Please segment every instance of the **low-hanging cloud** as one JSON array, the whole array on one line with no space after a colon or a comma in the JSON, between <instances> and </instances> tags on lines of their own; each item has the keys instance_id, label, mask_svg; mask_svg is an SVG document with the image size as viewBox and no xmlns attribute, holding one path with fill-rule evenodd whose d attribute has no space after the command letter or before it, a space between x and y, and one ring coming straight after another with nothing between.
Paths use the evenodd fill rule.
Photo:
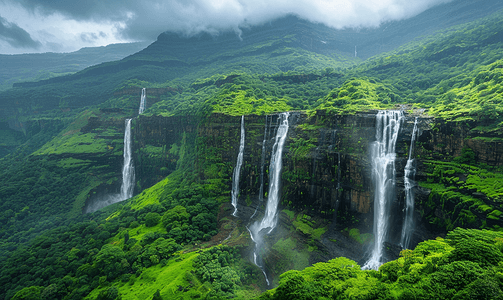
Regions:
<instances>
[{"instance_id":1,"label":"low-hanging cloud","mask_svg":"<svg viewBox=\"0 0 503 300\"><path fill-rule=\"evenodd\" d=\"M114 0L62 1L24 0L0 0L0 4L8 4L20 6L34 16L49 18L54 15L59 15L80 22L94 22L98 24L114 24L115 38L123 40L153 40L161 33L165 31L172 31L189 35L204 31L215 33L232 30L237 31L241 28L261 24L282 16L293 14L310 21L324 24L333 28L364 27L375 27L384 22L412 17L436 5L453 0Z\"/></svg>"},{"instance_id":2,"label":"low-hanging cloud","mask_svg":"<svg viewBox=\"0 0 503 300\"><path fill-rule=\"evenodd\" d=\"M40 42L33 40L28 32L18 26L17 24L9 22L4 18L0 16L0 40L2 40L14 47L21 48L26 48L37 49L41 46Z\"/></svg>"}]
</instances>

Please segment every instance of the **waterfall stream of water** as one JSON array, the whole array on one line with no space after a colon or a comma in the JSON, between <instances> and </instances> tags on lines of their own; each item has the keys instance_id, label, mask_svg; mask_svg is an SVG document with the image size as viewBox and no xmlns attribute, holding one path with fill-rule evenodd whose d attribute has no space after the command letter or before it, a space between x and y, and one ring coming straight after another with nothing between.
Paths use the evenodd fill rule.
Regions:
<instances>
[{"instance_id":1,"label":"waterfall stream of water","mask_svg":"<svg viewBox=\"0 0 503 300\"><path fill-rule=\"evenodd\" d=\"M252 239L255 243L254 260L255 264L260 267L266 279L268 285L270 284L265 271L260 262L260 257L258 256L258 252L263 246L263 239L264 235L270 234L277 224L277 212L280 196L280 190L283 150L289 127L289 112L279 114L279 125L276 132L275 141L272 149L269 170L269 185L267 197L267 202L264 217L260 222L257 221L248 228Z\"/></svg>"},{"instance_id":2,"label":"waterfall stream of water","mask_svg":"<svg viewBox=\"0 0 503 300\"><path fill-rule=\"evenodd\" d=\"M374 193L374 248L370 258L363 267L363 269L372 269L377 270L382 263L383 245L388 231L389 211L390 202L395 198L395 178L396 174L395 167L395 159L396 155L395 150L396 143L400 126L403 116L403 112L399 111L379 111L376 117L376 140L371 146L372 174L372 180L375 188Z\"/></svg>"},{"instance_id":3,"label":"waterfall stream of water","mask_svg":"<svg viewBox=\"0 0 503 300\"><path fill-rule=\"evenodd\" d=\"M124 146L123 157L124 157L122 173L122 182L120 196L120 201L122 201L132 197L134 188L135 176L132 155L132 150L131 125L132 119L126 119L126 126L124 140Z\"/></svg>"},{"instance_id":4,"label":"waterfall stream of water","mask_svg":"<svg viewBox=\"0 0 503 300\"><path fill-rule=\"evenodd\" d=\"M231 198L232 204L234 208L233 216L236 216L237 212L237 205L239 193L239 186L240 174L243 161L245 141L244 117L244 114L241 118L241 130L240 139L239 152L237 158L236 167L234 168L232 185Z\"/></svg>"},{"instance_id":5,"label":"waterfall stream of water","mask_svg":"<svg viewBox=\"0 0 503 300\"><path fill-rule=\"evenodd\" d=\"M145 111L146 107L146 88L142 88L140 104L139 109L139 114L141 114Z\"/></svg>"},{"instance_id":6,"label":"waterfall stream of water","mask_svg":"<svg viewBox=\"0 0 503 300\"><path fill-rule=\"evenodd\" d=\"M414 164L414 160L413 156L415 140L417 133L417 119L416 117L414 124L409 151L409 155L404 171L405 202L405 214L404 223L402 228L401 241L400 243L403 249L407 249L409 247L411 234L413 230L414 226L413 220L414 202L414 193L413 188L415 185L415 178L416 168Z\"/></svg>"}]
</instances>

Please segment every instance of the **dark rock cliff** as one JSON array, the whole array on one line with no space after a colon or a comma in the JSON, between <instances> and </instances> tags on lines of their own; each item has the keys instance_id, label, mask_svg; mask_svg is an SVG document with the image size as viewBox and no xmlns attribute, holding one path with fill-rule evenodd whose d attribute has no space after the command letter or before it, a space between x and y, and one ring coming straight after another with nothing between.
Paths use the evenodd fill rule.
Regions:
<instances>
[{"instance_id":1,"label":"dark rock cliff","mask_svg":"<svg viewBox=\"0 0 503 300\"><path fill-rule=\"evenodd\" d=\"M285 209L312 216L328 225L326 236L352 228L358 229L360 233L373 234L374 189L372 185L372 169L369 147L375 139L375 111L350 115L332 115L320 110L309 116L301 112L291 112L289 119L290 126L284 150L280 210ZM221 200L230 207L230 194L233 170L238 155L241 117L218 114L212 114L204 119L189 116L167 117L155 116L151 117L141 116L134 120L133 128L137 192L151 186L178 168L183 156L190 152L195 156L194 169L198 172L200 179L221 189ZM396 145L396 196L390 205L390 231L387 239L391 248L399 243L404 215L404 169L408 156L414 120L418 116L418 133L414 155L418 169L416 180L427 181L428 175L424 161L456 158L461 155L466 146L474 151L476 162L497 166L503 165L503 150L498 139L481 138L468 129L456 124L448 124L420 114L405 114ZM256 210L262 214L267 198L269 161L278 123L278 115L260 116L247 114L244 119L246 132L243 164L239 186L238 217L242 220L249 220ZM429 224L431 216L443 217L450 206L443 206L438 199L430 196L430 190L417 186L413 188L416 195L415 220L416 228L412 237L411 247L423 240L443 233L447 229ZM325 242L328 252L339 253ZM280 222L289 219L280 213ZM499 220L491 220L492 224L501 224ZM191 142L187 142L187 136L192 136ZM260 198L261 184L264 192Z\"/></svg>"}]
</instances>

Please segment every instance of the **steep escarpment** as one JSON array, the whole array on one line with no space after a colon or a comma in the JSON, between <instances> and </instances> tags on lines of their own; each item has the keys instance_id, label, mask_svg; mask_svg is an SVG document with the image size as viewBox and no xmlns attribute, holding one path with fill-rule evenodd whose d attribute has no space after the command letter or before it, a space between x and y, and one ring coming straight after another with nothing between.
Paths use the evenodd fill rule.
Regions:
<instances>
[{"instance_id":1,"label":"steep escarpment","mask_svg":"<svg viewBox=\"0 0 503 300\"><path fill-rule=\"evenodd\" d=\"M156 116L148 117L141 115L133 123L133 134L134 146L133 146L138 192L152 186L177 169L177 167L183 159L186 140L186 135L191 134L197 130L197 118L189 116L182 116L166 117Z\"/></svg>"},{"instance_id":2,"label":"steep escarpment","mask_svg":"<svg viewBox=\"0 0 503 300\"><path fill-rule=\"evenodd\" d=\"M324 228L325 238L316 240L319 248L338 256L341 245L331 241L344 238L369 244L372 240L374 216L374 188L372 182L372 165L369 153L370 146L375 140L375 110L345 116L321 110L311 113L291 112L290 127L285 145L281 177L280 210L292 211L293 215L279 213L283 231L296 222L296 232L309 235L309 230L302 229L299 222L306 222L306 216L313 219L309 222L315 227ZM405 196L404 189L404 170L408 158L414 119L418 120L418 136L412 156L415 160L419 185L412 187L416 197L414 220L417 226L412 235L412 246L436 234L441 234L454 226L481 228L500 226L497 189L495 193L474 189L472 181L477 179L489 183L499 178L496 174L476 166L481 164L497 166L502 163L497 137L481 137L474 131L455 123L446 123L424 115L419 110L404 114L396 145L396 196L390 205L390 231L386 241L398 246L404 219ZM241 117L215 113L203 119L187 116L164 117L160 116L141 116L133 121L134 153L137 193L153 185L179 168L185 155L195 155L193 168L201 181L207 184L222 197L225 209L220 218L227 218L231 212L230 197L233 170L238 153ZM269 165L274 138L278 125L278 114L266 115L244 115L245 138L243 163L240 177L237 216L244 225L264 212L269 182ZM93 126L98 126L98 119L90 118L84 129L91 131ZM359 257L353 256L356 260L363 260L365 247L360 247ZM452 190L456 185L456 191L446 194L445 190ZM454 171L448 169L457 166Z\"/></svg>"},{"instance_id":3,"label":"steep escarpment","mask_svg":"<svg viewBox=\"0 0 503 300\"><path fill-rule=\"evenodd\" d=\"M375 112L361 113L353 115L340 115L328 114L324 111L318 111L312 115L293 112L284 152L280 209L286 209L294 212L293 220L280 213L280 219L291 225L297 221L297 215L312 217L328 226L325 237L345 230L345 237L372 242L364 238L373 233L374 195L371 177L372 168L369 156L369 146L375 139ZM468 170L482 170L476 164L500 164L498 151L493 149L497 142L478 137L472 132L471 138L467 139L467 129L461 130L454 124L444 124L445 129L435 130L442 122L424 115L418 114L405 114L396 145L396 197L390 205L390 231L386 241L398 246L404 219L405 196L404 189L404 171L408 156L414 121L417 116L419 128L416 149L412 154L418 169L419 186L412 187L417 196L414 216L416 227L412 236L412 245L438 234L444 233L454 225L475 228L484 228L500 224L496 199L472 188L460 188L458 198L451 199L453 205L443 205L444 199L438 196L439 191L432 184L445 184L446 179L439 179L434 170L437 165L446 165L450 162L461 166L468 153L475 153ZM244 120L246 135L243 166L239 184L238 217L245 222L257 211L263 211L267 195L269 159L275 131L278 125L276 115L265 116L245 115ZM198 159L205 164L210 160L218 161L225 173L202 173L208 178L215 176L228 176L224 181L230 198L231 175L238 153L241 117L212 114L200 127L199 136L205 148L205 157ZM476 206L469 205L460 210L465 197L488 200ZM327 237L323 242L326 252L337 248ZM472 220L471 215L484 218L475 222L463 222L459 215ZM485 174L483 179L500 177L490 172ZM474 174L464 174L475 181L475 171L469 171ZM449 140L449 147L443 147L441 141ZM452 213L456 216L450 221ZM232 210L229 203L228 213Z\"/></svg>"},{"instance_id":4,"label":"steep escarpment","mask_svg":"<svg viewBox=\"0 0 503 300\"><path fill-rule=\"evenodd\" d=\"M322 110L310 115L300 112L291 112L289 119L290 126L285 144L281 180L279 224L267 241L268 254L263 258L271 276L279 275L284 269L278 269L274 261L281 258L281 245L297 240L308 239L302 243L311 244L311 250L293 247L311 263L332 257L344 255L360 261L364 260L366 248L359 243L369 246L372 240L374 206L369 146L375 139L375 112L346 115L329 114ZM268 116L244 115L244 126L246 133L243 163L240 177L237 216L243 226L261 218L265 208L269 179L271 153L278 125L278 115L273 114ZM204 156L198 158L202 179L219 181L227 195L226 212L220 218L229 218L234 209L230 205L231 177L238 153L241 117L212 113L199 127L199 146L205 148L198 152ZM391 205L391 230L388 241L398 245L403 221L404 198L403 185L404 169L407 159L415 116L410 115L405 118L397 145L397 196ZM420 120L421 134L430 129L430 118L425 117ZM422 232L413 238L415 244L429 234ZM416 212L415 217L419 220L420 213Z\"/></svg>"}]
</instances>

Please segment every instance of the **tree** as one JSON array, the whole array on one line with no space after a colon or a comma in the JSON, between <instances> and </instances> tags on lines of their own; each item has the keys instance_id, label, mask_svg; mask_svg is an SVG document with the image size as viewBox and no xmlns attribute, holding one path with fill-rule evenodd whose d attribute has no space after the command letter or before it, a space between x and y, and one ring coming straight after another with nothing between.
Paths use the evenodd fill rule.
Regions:
<instances>
[{"instance_id":1,"label":"tree","mask_svg":"<svg viewBox=\"0 0 503 300\"><path fill-rule=\"evenodd\" d=\"M22 300L20 299L27 300L41 300L41 292L43 289L43 287L35 286L29 286L31 287L26 287L16 293L11 299L14 300Z\"/></svg>"},{"instance_id":2,"label":"tree","mask_svg":"<svg viewBox=\"0 0 503 300\"><path fill-rule=\"evenodd\" d=\"M151 227L155 226L159 223L160 219L161 218L159 214L154 212L150 212L146 214L145 219L145 223L146 227Z\"/></svg>"}]
</instances>

